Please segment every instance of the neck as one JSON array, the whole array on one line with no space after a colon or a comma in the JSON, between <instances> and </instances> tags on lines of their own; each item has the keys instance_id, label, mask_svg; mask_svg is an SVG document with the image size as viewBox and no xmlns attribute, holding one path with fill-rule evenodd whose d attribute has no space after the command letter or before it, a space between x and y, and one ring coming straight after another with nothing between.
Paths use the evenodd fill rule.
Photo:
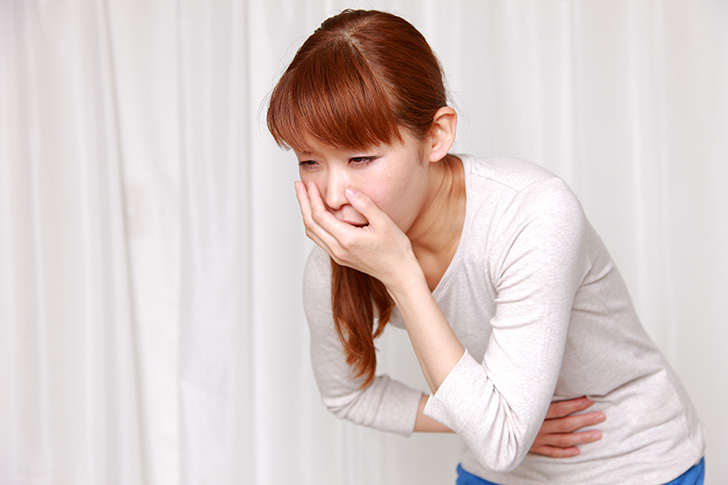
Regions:
<instances>
[{"instance_id":1,"label":"neck","mask_svg":"<svg viewBox=\"0 0 728 485\"><path fill-rule=\"evenodd\" d=\"M453 256L459 241L464 222L466 199L464 173L462 163L458 158L448 155L445 159L431 166L432 174L430 185L429 196L424 205L422 210L410 228L407 233L412 245L414 253L427 273L427 267L442 267L446 268Z\"/></svg>"}]
</instances>

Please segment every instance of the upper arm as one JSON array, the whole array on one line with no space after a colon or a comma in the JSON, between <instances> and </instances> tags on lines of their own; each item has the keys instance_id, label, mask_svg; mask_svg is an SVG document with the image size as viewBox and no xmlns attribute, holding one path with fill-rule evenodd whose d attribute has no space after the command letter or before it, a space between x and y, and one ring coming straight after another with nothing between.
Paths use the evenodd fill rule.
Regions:
<instances>
[{"instance_id":1,"label":"upper arm","mask_svg":"<svg viewBox=\"0 0 728 485\"><path fill-rule=\"evenodd\" d=\"M496 291L494 313L490 321L491 331L483 362L478 362L468 354L457 364L426 408L427 413L457 431L483 465L492 469L507 471L517 466L527 453L541 426L558 380L574 298L588 268L587 224L578 201L562 181L555 180L537 184L520 192L505 210L498 224L486 261L486 270Z\"/></svg>"},{"instance_id":2,"label":"upper arm","mask_svg":"<svg viewBox=\"0 0 728 485\"><path fill-rule=\"evenodd\" d=\"M484 363L496 386L511 396L514 405L533 406L534 396L540 399L539 414L547 408L557 381L575 295L588 269L587 224L582 208L574 195L562 181L556 179L546 184L535 186L519 200L515 200L504 220L509 220L507 227L500 228L501 251L493 261L492 273L496 290L495 314L490 323L492 331ZM519 376L517 380L508 376Z\"/></svg>"}]
</instances>

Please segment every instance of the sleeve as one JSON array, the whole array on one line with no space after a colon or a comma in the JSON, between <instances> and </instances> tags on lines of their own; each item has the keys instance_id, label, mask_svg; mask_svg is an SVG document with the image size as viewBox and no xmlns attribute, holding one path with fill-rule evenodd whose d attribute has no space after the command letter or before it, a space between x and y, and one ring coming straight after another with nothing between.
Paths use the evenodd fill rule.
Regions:
<instances>
[{"instance_id":1,"label":"sleeve","mask_svg":"<svg viewBox=\"0 0 728 485\"><path fill-rule=\"evenodd\" d=\"M426 405L425 414L445 424L458 433L483 466L498 472L510 472L525 458L542 424L557 383L574 299L588 268L587 223L578 200L563 182L557 179L539 183L524 189L515 196L499 220L494 241L486 251L484 269L490 276L496 289L495 312L490 322L492 330L483 361L478 363L467 351Z\"/></svg>"},{"instance_id":2,"label":"sleeve","mask_svg":"<svg viewBox=\"0 0 728 485\"><path fill-rule=\"evenodd\" d=\"M304 308L310 331L311 341L311 358L315 377L323 404L336 416L364 426L409 436L413 431L422 392L414 389L385 375L377 375L371 384L364 389L360 388L364 378L355 378L345 359L345 353L335 330L331 309L330 284L330 261L328 255L320 247L315 247L307 260L304 276Z\"/></svg>"}]
</instances>

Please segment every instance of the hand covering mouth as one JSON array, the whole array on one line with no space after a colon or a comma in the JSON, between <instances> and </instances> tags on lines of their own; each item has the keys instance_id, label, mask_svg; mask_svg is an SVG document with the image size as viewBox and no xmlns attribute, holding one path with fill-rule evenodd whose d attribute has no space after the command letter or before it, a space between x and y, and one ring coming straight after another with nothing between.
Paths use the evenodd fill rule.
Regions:
<instances>
[{"instance_id":1,"label":"hand covering mouth","mask_svg":"<svg viewBox=\"0 0 728 485\"><path fill-rule=\"evenodd\" d=\"M343 222L356 227L363 227L368 225L367 219L357 211L355 211L352 207L348 206L338 211L334 212L332 211L336 218Z\"/></svg>"}]
</instances>

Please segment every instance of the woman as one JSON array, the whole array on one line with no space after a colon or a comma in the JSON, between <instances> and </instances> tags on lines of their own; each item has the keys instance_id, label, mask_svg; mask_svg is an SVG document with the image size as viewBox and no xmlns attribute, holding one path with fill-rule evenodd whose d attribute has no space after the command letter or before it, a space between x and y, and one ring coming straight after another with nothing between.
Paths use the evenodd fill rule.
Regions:
<instances>
[{"instance_id":1,"label":"woman","mask_svg":"<svg viewBox=\"0 0 728 485\"><path fill-rule=\"evenodd\" d=\"M559 178L530 163L508 158L484 159L449 153L456 132L457 114L447 104L440 65L422 35L402 18L376 11L345 11L329 19L303 44L271 95L267 124L278 145L295 150L302 180L295 185L307 234L318 246L310 256L305 270L304 303L310 327L314 370L324 403L336 415L370 427L397 432L452 430L466 443L457 483L702 483L704 442L701 424L678 380L639 323L621 277L570 189ZM432 395L427 396L385 376L376 376L375 339L389 322L406 329ZM596 401L599 411L575 415ZM572 431L601 422L599 430Z\"/></svg>"}]
</instances>

